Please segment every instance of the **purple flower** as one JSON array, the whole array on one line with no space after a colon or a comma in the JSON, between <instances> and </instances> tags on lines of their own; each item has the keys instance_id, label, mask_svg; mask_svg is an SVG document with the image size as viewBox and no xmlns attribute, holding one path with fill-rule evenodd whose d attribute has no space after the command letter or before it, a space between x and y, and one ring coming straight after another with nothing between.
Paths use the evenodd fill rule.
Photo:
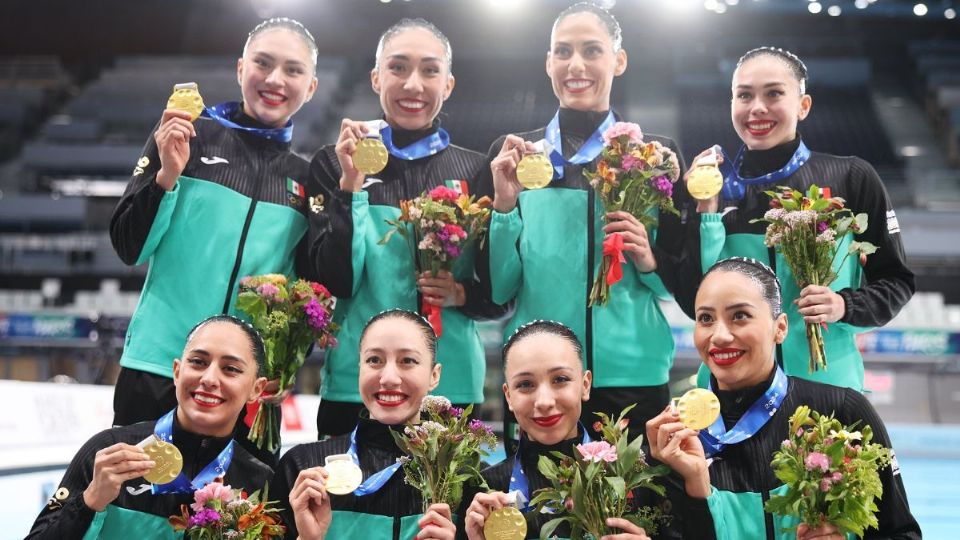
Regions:
<instances>
[{"instance_id":1,"label":"purple flower","mask_svg":"<svg viewBox=\"0 0 960 540\"><path fill-rule=\"evenodd\" d=\"M474 419L469 422L468 427L472 432L479 434L485 434L492 435L493 430L479 419Z\"/></svg>"},{"instance_id":2,"label":"purple flower","mask_svg":"<svg viewBox=\"0 0 960 540\"><path fill-rule=\"evenodd\" d=\"M323 308L315 298L311 298L303 307L304 310L308 318L308 324L316 330L323 330L329 322L329 315Z\"/></svg>"},{"instance_id":3,"label":"purple flower","mask_svg":"<svg viewBox=\"0 0 960 540\"><path fill-rule=\"evenodd\" d=\"M829 227L826 221L819 221L817 225L817 231L818 233L822 233L828 229Z\"/></svg>"},{"instance_id":4,"label":"purple flower","mask_svg":"<svg viewBox=\"0 0 960 540\"><path fill-rule=\"evenodd\" d=\"M812 452L805 458L805 466L808 471L812 471L818 468L823 472L827 472L829 469L830 462L828 457L824 454L819 452Z\"/></svg>"},{"instance_id":5,"label":"purple flower","mask_svg":"<svg viewBox=\"0 0 960 540\"><path fill-rule=\"evenodd\" d=\"M190 517L188 524L191 527L205 527L217 523L220 519L220 514L215 510L209 508L205 508Z\"/></svg>"},{"instance_id":6,"label":"purple flower","mask_svg":"<svg viewBox=\"0 0 960 540\"><path fill-rule=\"evenodd\" d=\"M672 195L673 185L667 176L659 176L651 179L651 185L657 190L667 197L671 197Z\"/></svg>"},{"instance_id":7,"label":"purple flower","mask_svg":"<svg viewBox=\"0 0 960 540\"><path fill-rule=\"evenodd\" d=\"M451 407L447 410L449 415L455 418L460 418L465 410L463 408L455 407Z\"/></svg>"}]
</instances>

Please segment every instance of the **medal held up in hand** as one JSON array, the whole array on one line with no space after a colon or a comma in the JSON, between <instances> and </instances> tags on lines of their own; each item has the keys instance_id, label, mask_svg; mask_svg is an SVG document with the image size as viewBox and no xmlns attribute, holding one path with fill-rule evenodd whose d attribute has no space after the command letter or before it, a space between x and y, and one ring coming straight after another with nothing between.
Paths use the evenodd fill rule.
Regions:
<instances>
[{"instance_id":1,"label":"medal held up in hand","mask_svg":"<svg viewBox=\"0 0 960 540\"><path fill-rule=\"evenodd\" d=\"M723 186L723 175L719 172L716 147L713 147L710 154L699 160L697 167L690 171L687 180L687 189L693 198L699 200L709 200L719 194Z\"/></svg>"},{"instance_id":2,"label":"medal held up in hand","mask_svg":"<svg viewBox=\"0 0 960 540\"><path fill-rule=\"evenodd\" d=\"M690 390L677 400L674 406L683 424L690 429L699 430L706 429L717 419L720 413L720 404L717 396L707 389L695 388Z\"/></svg>"},{"instance_id":3,"label":"medal held up in hand","mask_svg":"<svg viewBox=\"0 0 960 540\"><path fill-rule=\"evenodd\" d=\"M541 140L533 145L536 147L536 152L524 155L518 164L516 172L519 183L527 189L540 189L546 187L553 180L554 170L552 164L548 156L549 152L544 148L545 142Z\"/></svg>"},{"instance_id":4,"label":"medal held up in hand","mask_svg":"<svg viewBox=\"0 0 960 540\"><path fill-rule=\"evenodd\" d=\"M169 483L176 479L182 470L183 464L182 454L175 445L161 440L154 435L152 435L138 445L151 460L155 462L155 466L143 475L143 478L152 484L160 485Z\"/></svg>"},{"instance_id":5,"label":"medal held up in hand","mask_svg":"<svg viewBox=\"0 0 960 540\"><path fill-rule=\"evenodd\" d=\"M191 114L191 121L195 121L204 109L204 104L196 83L195 82L177 84L174 86L173 91L167 102L166 108L180 110Z\"/></svg>"},{"instance_id":6,"label":"medal held up in hand","mask_svg":"<svg viewBox=\"0 0 960 540\"><path fill-rule=\"evenodd\" d=\"M484 533L484 537L488 540L522 540L526 537L527 529L526 521L522 513L514 506L508 506L492 511L485 521L483 529Z\"/></svg>"},{"instance_id":7,"label":"medal held up in hand","mask_svg":"<svg viewBox=\"0 0 960 540\"><path fill-rule=\"evenodd\" d=\"M324 467L328 473L326 484L326 489L328 493L335 495L346 495L352 493L359 487L363 480L363 474L361 469L353 461L349 454L340 454L336 455L327 456Z\"/></svg>"}]
</instances>

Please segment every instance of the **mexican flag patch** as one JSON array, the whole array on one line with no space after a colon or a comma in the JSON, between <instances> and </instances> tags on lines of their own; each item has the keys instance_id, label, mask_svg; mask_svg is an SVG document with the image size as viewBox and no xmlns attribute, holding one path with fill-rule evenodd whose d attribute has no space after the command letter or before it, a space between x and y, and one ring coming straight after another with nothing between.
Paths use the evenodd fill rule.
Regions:
<instances>
[{"instance_id":1,"label":"mexican flag patch","mask_svg":"<svg viewBox=\"0 0 960 540\"><path fill-rule=\"evenodd\" d=\"M291 178L287 176L287 190L298 197L303 198L305 195L305 191L302 185L297 182Z\"/></svg>"},{"instance_id":2,"label":"mexican flag patch","mask_svg":"<svg viewBox=\"0 0 960 540\"><path fill-rule=\"evenodd\" d=\"M464 195L469 195L467 181L462 179L458 180L445 180L445 186L455 191L459 194Z\"/></svg>"}]
</instances>

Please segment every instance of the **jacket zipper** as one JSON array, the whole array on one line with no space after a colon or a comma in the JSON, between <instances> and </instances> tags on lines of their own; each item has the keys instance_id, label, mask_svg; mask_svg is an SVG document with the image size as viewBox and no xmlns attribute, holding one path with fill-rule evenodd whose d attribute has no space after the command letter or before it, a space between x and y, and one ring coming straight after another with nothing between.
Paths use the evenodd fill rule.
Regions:
<instances>
[{"instance_id":1,"label":"jacket zipper","mask_svg":"<svg viewBox=\"0 0 960 540\"><path fill-rule=\"evenodd\" d=\"M598 375L594 370L593 359L594 361L592 322L592 309L589 305L589 299L592 286L594 279L594 272L595 262L594 258L595 238L595 191L592 189L587 189L588 198L587 203L587 223L588 227L587 232L588 237L587 247L588 257L587 276L585 300L585 323L584 342L585 348L586 368L592 372L595 380Z\"/></svg>"},{"instance_id":2,"label":"jacket zipper","mask_svg":"<svg viewBox=\"0 0 960 540\"><path fill-rule=\"evenodd\" d=\"M226 289L225 298L222 310L222 314L228 314L234 288L243 258L243 254L247 237L254 213L261 194L262 186L265 181L258 173L252 176L257 182L254 192L244 223L237 249L235 263Z\"/></svg>"}]
</instances>

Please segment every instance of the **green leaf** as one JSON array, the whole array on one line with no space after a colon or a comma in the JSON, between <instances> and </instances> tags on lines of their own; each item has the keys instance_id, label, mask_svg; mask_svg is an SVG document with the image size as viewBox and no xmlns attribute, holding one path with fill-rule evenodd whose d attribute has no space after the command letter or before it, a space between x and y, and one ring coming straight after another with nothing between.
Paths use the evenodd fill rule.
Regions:
<instances>
[{"instance_id":1,"label":"green leaf","mask_svg":"<svg viewBox=\"0 0 960 540\"><path fill-rule=\"evenodd\" d=\"M540 534L540 540L548 540L560 524L571 519L568 517L561 517L552 519L547 522L541 527Z\"/></svg>"},{"instance_id":2,"label":"green leaf","mask_svg":"<svg viewBox=\"0 0 960 540\"><path fill-rule=\"evenodd\" d=\"M617 477L605 477L605 482L613 488L618 500L624 500L626 496L626 490L625 483L623 478Z\"/></svg>"}]
</instances>

